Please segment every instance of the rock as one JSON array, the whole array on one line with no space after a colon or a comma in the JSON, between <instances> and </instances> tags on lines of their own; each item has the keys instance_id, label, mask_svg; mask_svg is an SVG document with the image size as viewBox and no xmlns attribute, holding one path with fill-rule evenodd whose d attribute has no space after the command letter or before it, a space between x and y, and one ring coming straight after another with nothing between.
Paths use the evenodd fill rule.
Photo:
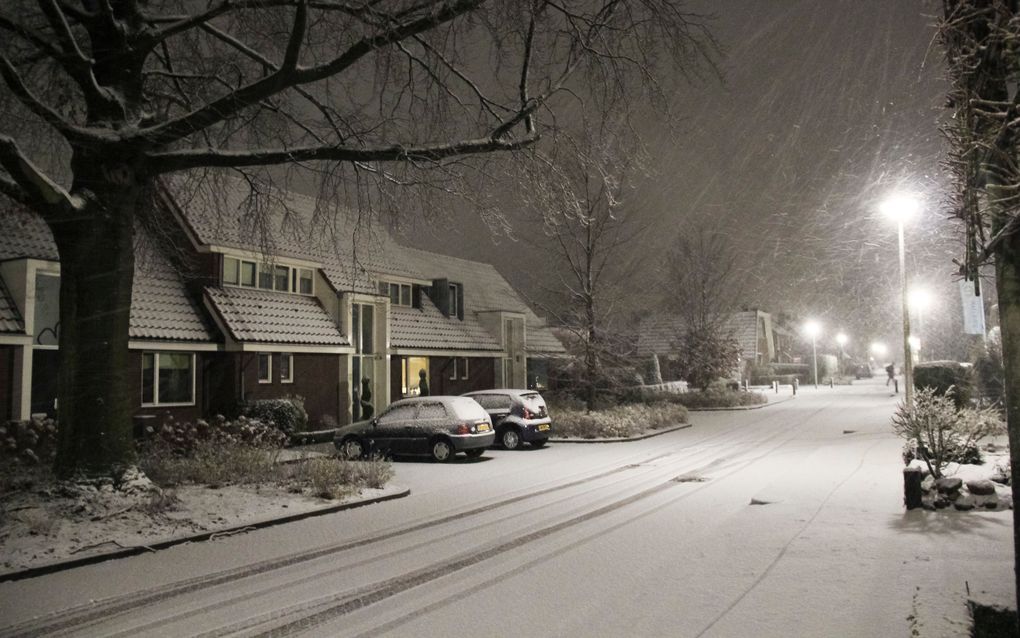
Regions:
<instances>
[{"instance_id":1,"label":"rock","mask_svg":"<svg viewBox=\"0 0 1020 638\"><path fill-rule=\"evenodd\" d=\"M974 505L973 501L969 495L963 495L954 502L953 505L956 510L963 511L968 511L974 509Z\"/></svg>"},{"instance_id":2,"label":"rock","mask_svg":"<svg viewBox=\"0 0 1020 638\"><path fill-rule=\"evenodd\" d=\"M990 510L994 510L998 509L999 504L998 500L994 500L996 501L992 501L985 503L984 508Z\"/></svg>"},{"instance_id":3,"label":"rock","mask_svg":"<svg viewBox=\"0 0 1020 638\"><path fill-rule=\"evenodd\" d=\"M989 503L998 503L998 497L995 493L988 495L980 495L972 494L973 503L977 507L987 507Z\"/></svg>"},{"instance_id":4,"label":"rock","mask_svg":"<svg viewBox=\"0 0 1020 638\"><path fill-rule=\"evenodd\" d=\"M989 480L1004 485L1009 485L1009 480L1004 474L996 473L989 477Z\"/></svg>"},{"instance_id":5,"label":"rock","mask_svg":"<svg viewBox=\"0 0 1020 638\"><path fill-rule=\"evenodd\" d=\"M960 490L963 484L962 478L944 478L938 479L935 483L939 493L944 494Z\"/></svg>"},{"instance_id":6,"label":"rock","mask_svg":"<svg viewBox=\"0 0 1020 638\"><path fill-rule=\"evenodd\" d=\"M951 501L944 497L940 497L935 500L934 504L935 508L939 509L943 509L951 505Z\"/></svg>"},{"instance_id":7,"label":"rock","mask_svg":"<svg viewBox=\"0 0 1020 638\"><path fill-rule=\"evenodd\" d=\"M972 494L977 495L991 495L996 493L995 485L991 480L981 479L971 480L966 483L968 491Z\"/></svg>"},{"instance_id":8,"label":"rock","mask_svg":"<svg viewBox=\"0 0 1020 638\"><path fill-rule=\"evenodd\" d=\"M934 487L935 483L935 479L928 473L923 480L921 486L923 491L931 491Z\"/></svg>"}]
</instances>

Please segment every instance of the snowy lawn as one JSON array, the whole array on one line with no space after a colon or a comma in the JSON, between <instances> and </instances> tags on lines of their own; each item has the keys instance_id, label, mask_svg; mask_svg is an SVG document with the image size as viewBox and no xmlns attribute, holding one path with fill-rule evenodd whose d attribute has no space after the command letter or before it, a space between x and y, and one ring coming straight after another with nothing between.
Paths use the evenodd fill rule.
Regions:
<instances>
[{"instance_id":1,"label":"snowy lawn","mask_svg":"<svg viewBox=\"0 0 1020 638\"><path fill-rule=\"evenodd\" d=\"M125 547L144 546L175 538L240 527L275 518L324 509L331 509L341 504L391 494L400 489L382 487L392 474L388 464L375 462L378 467L368 468L369 463L352 463L313 457L289 465L274 480L256 484L182 484L162 490L117 490L111 483L87 486L57 483L48 468L6 468L0 481L0 574L59 561L114 551ZM288 453L286 461L302 456ZM332 481L325 490L323 484Z\"/></svg>"}]
</instances>

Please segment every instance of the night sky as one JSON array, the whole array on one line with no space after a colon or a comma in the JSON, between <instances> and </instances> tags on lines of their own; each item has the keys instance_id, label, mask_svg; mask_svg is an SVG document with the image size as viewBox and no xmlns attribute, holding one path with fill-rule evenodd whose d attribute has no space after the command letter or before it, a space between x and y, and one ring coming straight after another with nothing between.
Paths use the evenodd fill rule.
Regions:
<instances>
[{"instance_id":1,"label":"night sky","mask_svg":"<svg viewBox=\"0 0 1020 638\"><path fill-rule=\"evenodd\" d=\"M724 80L705 79L691 84L674 102L685 121L677 138L662 135L653 117L644 126L657 169L624 199L653 227L643 251L664 256L677 233L700 223L727 233L742 254L750 286L745 304L822 320L831 335L844 328L858 346L877 338L895 344L900 319L895 227L877 214L878 203L890 192L906 189L924 198L924 215L907 228L908 266L912 277L939 298L925 318L927 357L958 357L960 303L951 259L959 254L956 227L947 217L943 201L946 178L939 173L942 141L937 129L946 87L932 17L939 5L919 0L729 0L691 3L693 10L713 14L712 29L723 49L720 62ZM495 263L514 283L532 289L548 267L519 230L517 241L490 237L481 223L465 212L457 223L465 240L457 243L436 236L415 241L430 248ZM526 271L520 256L537 265Z\"/></svg>"}]
</instances>

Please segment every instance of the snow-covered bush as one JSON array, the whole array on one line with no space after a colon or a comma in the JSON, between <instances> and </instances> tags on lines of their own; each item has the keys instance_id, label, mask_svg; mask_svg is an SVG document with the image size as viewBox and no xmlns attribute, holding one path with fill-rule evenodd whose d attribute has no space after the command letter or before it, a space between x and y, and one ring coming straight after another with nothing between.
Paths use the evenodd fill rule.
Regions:
<instances>
[{"instance_id":1,"label":"snow-covered bush","mask_svg":"<svg viewBox=\"0 0 1020 638\"><path fill-rule=\"evenodd\" d=\"M380 459L364 461L350 461L333 458L315 458L288 466L287 472L291 480L310 489L313 495L323 498L339 499L356 492L362 488L382 488L393 477L393 471L390 463Z\"/></svg>"},{"instance_id":2,"label":"snow-covered bush","mask_svg":"<svg viewBox=\"0 0 1020 638\"><path fill-rule=\"evenodd\" d=\"M930 361L917 364L914 368L913 375L913 381L915 388L919 389L929 387L935 390L937 394L944 394L952 397L956 407L965 407L970 404L973 391L973 368L969 365L954 361Z\"/></svg>"},{"instance_id":3,"label":"snow-covered bush","mask_svg":"<svg viewBox=\"0 0 1020 638\"><path fill-rule=\"evenodd\" d=\"M49 465L55 456L57 443L57 423L52 419L43 419L33 418L29 421L12 421L0 426L0 462L6 464Z\"/></svg>"},{"instance_id":4,"label":"snow-covered bush","mask_svg":"<svg viewBox=\"0 0 1020 638\"><path fill-rule=\"evenodd\" d=\"M277 399L256 400L245 403L242 411L245 416L266 423L271 423L285 433L300 432L307 428L308 416L304 406L304 398L299 396L289 396Z\"/></svg>"},{"instance_id":5,"label":"snow-covered bush","mask_svg":"<svg viewBox=\"0 0 1020 638\"><path fill-rule=\"evenodd\" d=\"M210 421L200 420L193 422L179 422L169 417L159 426L146 428L146 437L139 441L139 450L146 453L150 451L177 456L188 456L193 454L201 444L207 442L215 446L238 446L273 449L282 447L287 442L287 436L274 426L242 416L234 420L228 420L219 415Z\"/></svg>"},{"instance_id":6,"label":"snow-covered bush","mask_svg":"<svg viewBox=\"0 0 1020 638\"><path fill-rule=\"evenodd\" d=\"M957 408L951 387L944 394L932 387L925 387L915 391L913 410L908 410L905 404L900 405L893 417L893 430L907 441L903 454L906 464L915 459L923 460L934 478L943 478L943 470L951 463L981 463L981 458L977 443L984 438L1005 433L1005 425L997 411L990 409Z\"/></svg>"},{"instance_id":7,"label":"snow-covered bush","mask_svg":"<svg viewBox=\"0 0 1020 638\"><path fill-rule=\"evenodd\" d=\"M655 430L687 422L687 410L679 405L662 403L648 405L638 404L618 406L586 413L583 408L577 410L563 409L552 412L556 436L586 438L627 438L639 435L651 430Z\"/></svg>"}]
</instances>

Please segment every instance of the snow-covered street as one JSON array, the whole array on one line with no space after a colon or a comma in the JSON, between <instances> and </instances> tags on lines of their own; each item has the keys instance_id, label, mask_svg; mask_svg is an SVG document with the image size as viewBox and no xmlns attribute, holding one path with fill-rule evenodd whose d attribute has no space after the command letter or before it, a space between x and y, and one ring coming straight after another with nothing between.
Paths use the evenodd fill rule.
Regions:
<instances>
[{"instance_id":1,"label":"snow-covered street","mask_svg":"<svg viewBox=\"0 0 1020 638\"><path fill-rule=\"evenodd\" d=\"M796 398L761 410L691 413L694 427L638 442L600 445L553 445L541 450L491 451L479 461L397 463L395 482L412 488L408 498L207 542L0 585L0 635L112 635L535 636L870 636L966 634L966 587L979 600L1001 604L1012 602L1011 512L903 511L900 448L888 425L896 401L878 379L843 387L802 390Z\"/></svg>"}]
</instances>

